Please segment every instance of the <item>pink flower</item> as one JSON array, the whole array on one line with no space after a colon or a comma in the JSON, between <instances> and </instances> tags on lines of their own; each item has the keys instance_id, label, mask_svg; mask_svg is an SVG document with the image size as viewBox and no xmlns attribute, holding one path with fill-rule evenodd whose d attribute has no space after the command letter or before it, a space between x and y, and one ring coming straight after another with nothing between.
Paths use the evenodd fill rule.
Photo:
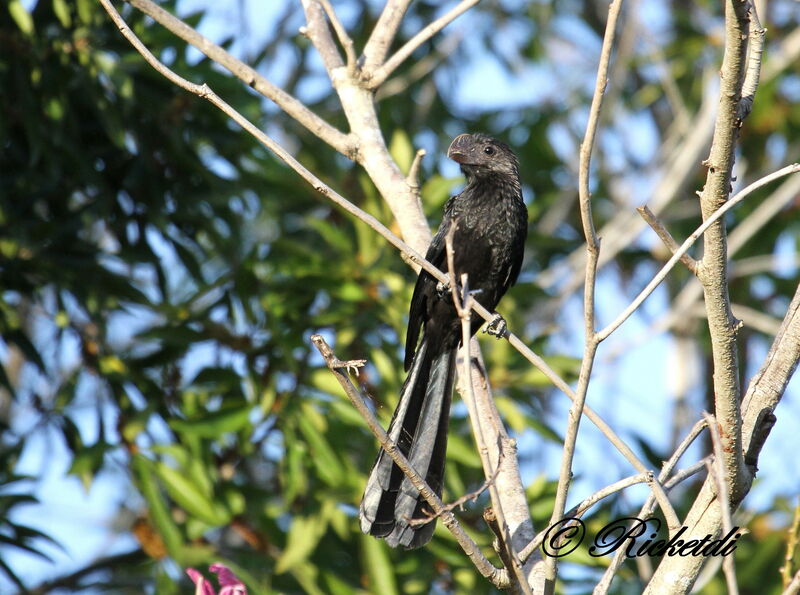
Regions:
<instances>
[{"instance_id":1,"label":"pink flower","mask_svg":"<svg viewBox=\"0 0 800 595\"><path fill-rule=\"evenodd\" d=\"M246 587L226 566L220 563L214 563L208 569L217 575L217 580L222 588L218 595L247 595ZM196 586L195 595L217 595L213 587L210 582L197 571L189 567L186 572Z\"/></svg>"}]
</instances>

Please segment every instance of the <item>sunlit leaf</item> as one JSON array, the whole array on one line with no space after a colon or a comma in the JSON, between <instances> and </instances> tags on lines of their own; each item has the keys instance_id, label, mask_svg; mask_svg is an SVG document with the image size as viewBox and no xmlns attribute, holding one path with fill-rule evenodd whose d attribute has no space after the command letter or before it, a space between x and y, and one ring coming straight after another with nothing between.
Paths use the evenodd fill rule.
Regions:
<instances>
[{"instance_id":1,"label":"sunlit leaf","mask_svg":"<svg viewBox=\"0 0 800 595\"><path fill-rule=\"evenodd\" d=\"M275 572L279 574L288 571L298 564L306 560L316 546L318 541L324 533L326 525L321 519L315 516L306 517L300 516L295 516L289 529L286 547L276 563Z\"/></svg>"},{"instance_id":2,"label":"sunlit leaf","mask_svg":"<svg viewBox=\"0 0 800 595\"><path fill-rule=\"evenodd\" d=\"M163 463L155 463L155 471L172 499L190 514L213 526L218 526L226 523L229 519L229 515L223 506L219 505L211 498L204 494L201 488L181 472Z\"/></svg>"},{"instance_id":3,"label":"sunlit leaf","mask_svg":"<svg viewBox=\"0 0 800 595\"><path fill-rule=\"evenodd\" d=\"M370 592L391 595L399 593L395 579L391 561L388 555L385 543L370 536L359 535L360 549L369 582Z\"/></svg>"}]
</instances>

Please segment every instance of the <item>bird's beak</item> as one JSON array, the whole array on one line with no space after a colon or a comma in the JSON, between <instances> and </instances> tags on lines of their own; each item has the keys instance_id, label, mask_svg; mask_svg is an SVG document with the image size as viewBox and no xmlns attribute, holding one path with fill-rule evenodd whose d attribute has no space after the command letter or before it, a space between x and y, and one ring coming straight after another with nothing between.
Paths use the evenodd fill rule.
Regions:
<instances>
[{"instance_id":1,"label":"bird's beak","mask_svg":"<svg viewBox=\"0 0 800 595\"><path fill-rule=\"evenodd\" d=\"M467 156L467 149L468 149L470 134L461 134L453 140L448 150L448 157L458 163L465 163Z\"/></svg>"}]
</instances>

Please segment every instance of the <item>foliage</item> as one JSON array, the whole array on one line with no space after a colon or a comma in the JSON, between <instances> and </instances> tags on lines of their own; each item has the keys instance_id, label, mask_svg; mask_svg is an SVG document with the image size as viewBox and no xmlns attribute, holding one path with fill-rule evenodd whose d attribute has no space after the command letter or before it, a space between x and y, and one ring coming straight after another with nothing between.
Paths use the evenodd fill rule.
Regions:
<instances>
[{"instance_id":1,"label":"foliage","mask_svg":"<svg viewBox=\"0 0 800 595\"><path fill-rule=\"evenodd\" d=\"M128 528L145 555L112 577L102 563L67 586L77 591L92 584L114 592L179 593L177 569L223 560L253 592L359 593L487 592L487 588L443 528L423 551L399 552L360 534L353 514L377 446L307 341L311 332L323 332L340 353L370 360L360 378L385 423L403 379L399 357L413 274L378 236L328 203L215 109L170 85L140 59L93 1L40 0L29 10L16 0L0 8L0 296L2 415L0 572L19 586L35 584L3 561L12 547L36 553L49 536L13 522L15 507L37 505L31 482L15 473L17 459L32 434L64 442L70 453L70 474L87 486L108 469L123 467L136 513ZM429 76L415 79L412 65L400 70L401 92L380 98L381 126L399 164L409 167L415 146L424 144L439 153L457 132L483 129L510 140L520 155L532 220L524 276L502 304L511 324L567 378L577 370L555 328L559 283L537 288L535 275L553 268L568 276L567 256L581 244L571 161L581 133L594 61L576 54L599 46L603 17L592 2L498 2L477 8L469 38ZM644 42L620 57L618 100L602 139L594 187L598 227L613 220L630 188L644 202L677 108L663 91L664 68L690 115L705 93L702 73L720 61L715 5L678 6L656 33L663 62ZM389 223L390 213L366 175L239 84L167 32L129 9L125 14L138 36L174 70L210 86L241 112L287 141L304 165L363 208ZM486 355L501 412L514 433L534 432L537 443L559 438L560 425L549 417L551 388L507 343L487 345ZM792 76L764 81L741 143L747 179L754 179L796 155L800 109L792 94ZM283 86L335 125L346 126L334 100L321 86L313 48L296 32L303 15L289 2L282 17L251 62L265 72L277 56L293 55ZM500 106L467 104L452 90L465 88L475 56L488 55L509 78L533 70L557 79L563 67L552 63L560 47L576 72L565 74L558 93ZM787 520L762 513L738 560L741 589L778 585L777 558ZM765 268L732 283L733 302L778 315L796 281L795 269ZM463 412L457 408L451 431L446 495L453 499L483 483ZM654 253L638 242L623 250L609 276L622 296L634 293L654 265ZM752 259L797 249L797 219L784 215L747 244L736 257ZM677 238L687 236L698 222L694 190L705 172L698 166L663 216ZM433 223L458 180L441 174L438 158L424 161L422 200ZM372 2L353 2L346 25L360 48L378 16ZM540 478L528 489L537 528L546 525L553 484ZM415 1L400 34L405 40L437 13L438 2ZM480 517L482 498L460 516L481 546L492 552ZM629 502L615 500L593 513L595 525L630 511ZM779 41L798 23L774 8L770 36ZM640 148L629 135L633 121L650 130L653 141ZM703 325L694 319L679 329L702 345ZM745 334L743 354L765 342L761 332ZM753 211L758 198L734 213L733 225ZM414 56L417 60L436 53L436 40ZM668 289L672 297L683 287L679 272ZM585 589L584 576L566 581L573 590ZM566 41L575 29L584 35L575 46ZM665 456L645 439L643 451ZM198 12L185 19L194 26L204 18ZM708 593L724 584L715 577ZM625 570L635 585L634 565ZM708 392L705 379L694 389Z\"/></svg>"}]
</instances>

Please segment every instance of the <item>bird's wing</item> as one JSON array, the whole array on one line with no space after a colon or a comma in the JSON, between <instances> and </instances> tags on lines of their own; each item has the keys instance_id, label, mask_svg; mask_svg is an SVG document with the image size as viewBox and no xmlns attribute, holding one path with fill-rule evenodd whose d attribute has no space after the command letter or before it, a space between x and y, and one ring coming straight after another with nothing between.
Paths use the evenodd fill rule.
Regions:
<instances>
[{"instance_id":1,"label":"bird's wing","mask_svg":"<svg viewBox=\"0 0 800 595\"><path fill-rule=\"evenodd\" d=\"M437 281L427 272L423 268L420 272L416 282L410 305L405 351L404 367L406 371L410 369L423 323L427 322L428 316L428 299L436 295L436 289ZM449 231L453 217L453 208L457 196L453 196L448 201L445 207L445 214L438 230L431 242L425 256L426 260L441 270L446 272L446 236Z\"/></svg>"}]
</instances>

